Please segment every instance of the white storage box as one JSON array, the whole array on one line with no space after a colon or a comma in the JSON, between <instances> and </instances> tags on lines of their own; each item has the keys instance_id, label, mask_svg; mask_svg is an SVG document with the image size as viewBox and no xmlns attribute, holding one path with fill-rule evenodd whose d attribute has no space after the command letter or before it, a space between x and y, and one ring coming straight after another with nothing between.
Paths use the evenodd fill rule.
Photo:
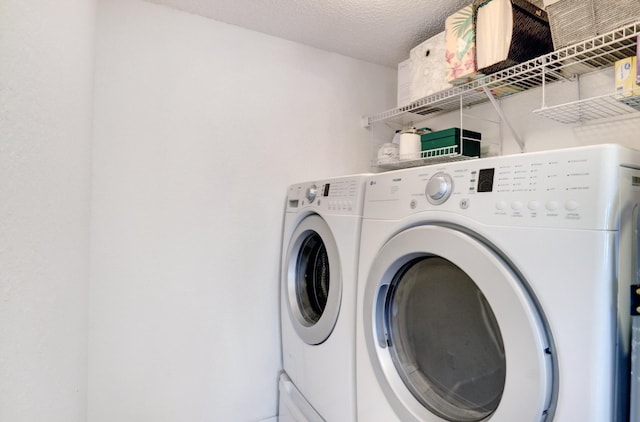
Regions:
<instances>
[{"instance_id":1,"label":"white storage box","mask_svg":"<svg viewBox=\"0 0 640 422\"><path fill-rule=\"evenodd\" d=\"M446 89L453 86L446 81L448 71L445 60L446 46L445 33L444 31L427 40L410 50L410 90L411 102Z\"/></svg>"},{"instance_id":2,"label":"white storage box","mask_svg":"<svg viewBox=\"0 0 640 422\"><path fill-rule=\"evenodd\" d=\"M408 105L411 101L410 80L411 82L411 63L410 59L408 59L398 64L397 73L397 107L399 108Z\"/></svg>"}]
</instances>

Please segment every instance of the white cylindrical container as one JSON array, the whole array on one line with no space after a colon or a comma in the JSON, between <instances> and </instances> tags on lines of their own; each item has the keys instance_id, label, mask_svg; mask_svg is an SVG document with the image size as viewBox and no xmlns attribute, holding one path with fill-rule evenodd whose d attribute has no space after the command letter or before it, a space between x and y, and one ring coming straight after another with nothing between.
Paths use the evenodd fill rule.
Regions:
<instances>
[{"instance_id":1,"label":"white cylindrical container","mask_svg":"<svg viewBox=\"0 0 640 422\"><path fill-rule=\"evenodd\" d=\"M415 128L411 131L405 132L400 135L399 151L399 160L410 160L419 159L421 155L421 135L415 132Z\"/></svg>"}]
</instances>

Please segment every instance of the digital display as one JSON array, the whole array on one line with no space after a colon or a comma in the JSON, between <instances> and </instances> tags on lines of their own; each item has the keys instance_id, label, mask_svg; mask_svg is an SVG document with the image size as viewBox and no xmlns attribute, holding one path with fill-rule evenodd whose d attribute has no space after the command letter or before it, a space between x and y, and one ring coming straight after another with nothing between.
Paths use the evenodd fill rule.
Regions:
<instances>
[{"instance_id":1,"label":"digital display","mask_svg":"<svg viewBox=\"0 0 640 422\"><path fill-rule=\"evenodd\" d=\"M330 184L328 183L327 182L324 186L324 190L322 195L325 197L327 197L329 194Z\"/></svg>"},{"instance_id":2,"label":"digital display","mask_svg":"<svg viewBox=\"0 0 640 422\"><path fill-rule=\"evenodd\" d=\"M489 169L480 169L478 176L478 181L477 192L492 192L495 169L491 168Z\"/></svg>"}]
</instances>

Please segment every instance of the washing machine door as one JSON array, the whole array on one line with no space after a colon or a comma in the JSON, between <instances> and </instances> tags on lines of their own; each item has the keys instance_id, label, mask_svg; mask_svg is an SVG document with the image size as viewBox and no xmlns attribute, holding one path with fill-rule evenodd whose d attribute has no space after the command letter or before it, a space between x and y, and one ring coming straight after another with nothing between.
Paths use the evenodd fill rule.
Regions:
<instances>
[{"instance_id":1,"label":"washing machine door","mask_svg":"<svg viewBox=\"0 0 640 422\"><path fill-rule=\"evenodd\" d=\"M304 218L293 232L285 260L284 284L286 299L289 315L296 332L305 343L315 345L322 343L329 337L336 323L339 314L342 291L342 278L337 245L334 237L326 221L317 215L313 214Z\"/></svg>"},{"instance_id":2,"label":"washing machine door","mask_svg":"<svg viewBox=\"0 0 640 422\"><path fill-rule=\"evenodd\" d=\"M527 287L505 261L487 244L467 232L451 227L430 225L412 228L395 236L379 251L368 276L364 299L364 325L368 354L381 387L394 410L402 421L449 421L460 422L483 421L502 422L547 421L552 419L554 397L554 360L550 339L539 311Z\"/></svg>"}]
</instances>

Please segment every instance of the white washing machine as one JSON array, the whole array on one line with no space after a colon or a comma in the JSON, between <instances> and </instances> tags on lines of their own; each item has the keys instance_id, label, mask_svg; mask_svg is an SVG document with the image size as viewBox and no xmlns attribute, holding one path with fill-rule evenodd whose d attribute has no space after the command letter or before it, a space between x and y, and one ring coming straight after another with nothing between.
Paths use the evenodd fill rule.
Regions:
<instances>
[{"instance_id":1,"label":"white washing machine","mask_svg":"<svg viewBox=\"0 0 640 422\"><path fill-rule=\"evenodd\" d=\"M354 421L356 417L355 396L355 326L357 269L365 175L356 175L292 185L288 190L284 225L281 279L281 315L283 367L294 388L299 392L298 403L303 397L322 419L332 422ZM280 408L284 410L287 401L292 406L287 388L280 388Z\"/></svg>"},{"instance_id":2,"label":"white washing machine","mask_svg":"<svg viewBox=\"0 0 640 422\"><path fill-rule=\"evenodd\" d=\"M630 330L630 286L637 262L638 203L640 199L640 153L609 145L462 161L373 175L367 184L364 204L357 306L357 420L369 422L383 421L606 422L628 421L628 402Z\"/></svg>"}]
</instances>

